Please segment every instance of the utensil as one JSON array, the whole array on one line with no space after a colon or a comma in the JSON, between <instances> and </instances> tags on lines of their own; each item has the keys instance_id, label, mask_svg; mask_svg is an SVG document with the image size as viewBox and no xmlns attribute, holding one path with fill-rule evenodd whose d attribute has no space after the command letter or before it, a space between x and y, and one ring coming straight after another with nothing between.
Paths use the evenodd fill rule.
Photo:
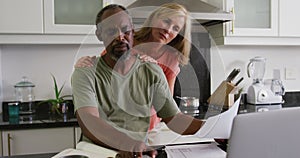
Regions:
<instances>
[{"instance_id":1,"label":"utensil","mask_svg":"<svg viewBox=\"0 0 300 158\"><path fill-rule=\"evenodd\" d=\"M232 82L239 73L240 71L240 69L235 69L237 68L233 69L232 71L228 76L225 81L228 82Z\"/></svg>"},{"instance_id":2,"label":"utensil","mask_svg":"<svg viewBox=\"0 0 300 158\"><path fill-rule=\"evenodd\" d=\"M227 82L231 82L233 74L234 74L236 69L233 69L226 79Z\"/></svg>"},{"instance_id":3,"label":"utensil","mask_svg":"<svg viewBox=\"0 0 300 158\"><path fill-rule=\"evenodd\" d=\"M241 77L235 84L235 86L239 86L237 85L245 78Z\"/></svg>"}]
</instances>

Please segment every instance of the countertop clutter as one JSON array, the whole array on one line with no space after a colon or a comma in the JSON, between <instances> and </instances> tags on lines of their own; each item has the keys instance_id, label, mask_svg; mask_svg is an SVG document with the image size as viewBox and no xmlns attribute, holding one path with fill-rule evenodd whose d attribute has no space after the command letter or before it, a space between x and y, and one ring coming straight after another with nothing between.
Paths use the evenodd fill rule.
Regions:
<instances>
[{"instance_id":1,"label":"countertop clutter","mask_svg":"<svg viewBox=\"0 0 300 158\"><path fill-rule=\"evenodd\" d=\"M72 103L71 102L68 106L69 111L65 114L60 114L62 115L56 114L51 114L49 111L49 106L47 103L38 105L38 102L35 102L34 105L35 113L31 114L27 114L19 115L19 117L11 118L9 117L8 112L8 103L10 102L3 102L2 106L3 108L3 112L0 118L0 130L10 130L25 129L44 128L65 127L78 126L77 120L74 114L74 107Z\"/></svg>"},{"instance_id":2,"label":"countertop clutter","mask_svg":"<svg viewBox=\"0 0 300 158\"><path fill-rule=\"evenodd\" d=\"M7 156L15 158L32 158L36 157L41 158L51 157L66 148L70 148L74 147L80 139L81 130L80 129L76 118L74 114L74 107L71 100L67 105L68 111L64 114L55 114L51 113L51 107L48 103L44 103L40 101L36 101L32 103L34 112L28 113L19 113L10 117L8 113L12 105L7 105L12 102L3 102L2 104L3 112L0 116L0 132L1 134L0 141L2 144L2 148L0 148L0 156Z\"/></svg>"}]
</instances>

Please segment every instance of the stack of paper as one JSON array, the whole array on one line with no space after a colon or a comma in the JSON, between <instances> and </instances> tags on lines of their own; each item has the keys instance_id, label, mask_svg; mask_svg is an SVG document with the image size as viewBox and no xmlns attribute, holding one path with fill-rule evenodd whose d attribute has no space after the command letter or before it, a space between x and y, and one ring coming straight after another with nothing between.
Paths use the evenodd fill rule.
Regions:
<instances>
[{"instance_id":1,"label":"stack of paper","mask_svg":"<svg viewBox=\"0 0 300 158\"><path fill-rule=\"evenodd\" d=\"M209 144L204 144L186 145L167 146L166 146L165 150L168 156L168 158L210 158L225 158L226 156L226 152L225 152L218 147L215 143L211 143Z\"/></svg>"}]
</instances>

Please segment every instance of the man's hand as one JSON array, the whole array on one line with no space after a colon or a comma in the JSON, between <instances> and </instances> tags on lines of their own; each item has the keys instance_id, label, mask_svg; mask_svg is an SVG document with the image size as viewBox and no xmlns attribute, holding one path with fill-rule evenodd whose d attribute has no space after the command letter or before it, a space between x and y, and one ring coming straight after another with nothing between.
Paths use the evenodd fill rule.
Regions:
<instances>
[{"instance_id":1,"label":"man's hand","mask_svg":"<svg viewBox=\"0 0 300 158\"><path fill-rule=\"evenodd\" d=\"M135 144L130 144L131 148L131 151L119 151L119 152L116 156L116 158L141 158L144 156L142 155L147 155L151 157L151 158L155 158L157 154L157 151L154 149L150 147L146 146L146 144L142 142L138 141L136 141Z\"/></svg>"}]
</instances>

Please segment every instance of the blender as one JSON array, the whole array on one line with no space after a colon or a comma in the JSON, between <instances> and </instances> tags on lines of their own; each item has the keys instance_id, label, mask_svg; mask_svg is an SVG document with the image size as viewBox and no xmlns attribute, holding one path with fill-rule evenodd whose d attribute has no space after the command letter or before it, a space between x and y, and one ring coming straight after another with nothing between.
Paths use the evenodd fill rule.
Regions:
<instances>
[{"instance_id":1,"label":"blender","mask_svg":"<svg viewBox=\"0 0 300 158\"><path fill-rule=\"evenodd\" d=\"M248 77L252 78L253 81L251 85L249 86L247 94L247 100L248 106L250 111L267 111L275 109L280 109L282 106L283 100L282 96L284 95L284 88L280 79L276 78L271 79L267 80L263 80L264 75L265 73L265 69L266 59L258 56L251 59L247 67L247 71Z\"/></svg>"}]
</instances>

